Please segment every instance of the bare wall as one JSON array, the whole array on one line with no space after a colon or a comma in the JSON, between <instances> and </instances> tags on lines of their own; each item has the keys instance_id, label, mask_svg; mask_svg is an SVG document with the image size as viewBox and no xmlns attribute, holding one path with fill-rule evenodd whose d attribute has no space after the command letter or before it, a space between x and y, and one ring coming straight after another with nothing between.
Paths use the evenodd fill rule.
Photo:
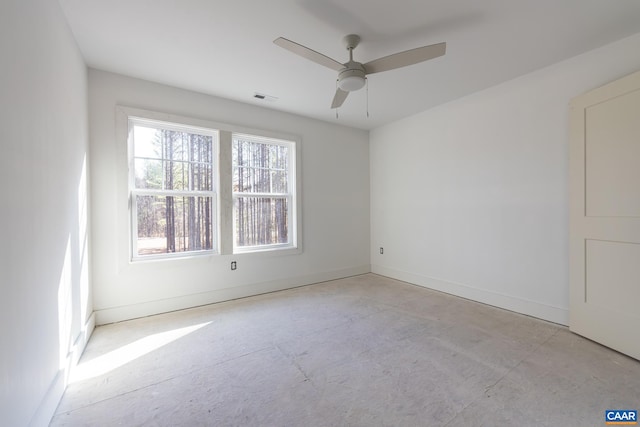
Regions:
<instances>
[{"instance_id":1,"label":"bare wall","mask_svg":"<svg viewBox=\"0 0 640 427\"><path fill-rule=\"evenodd\" d=\"M568 103L574 96L640 69L640 38L639 34L472 95L376 129L370 135L371 181L371 260L373 272L564 324L568 324ZM378 254L382 245L385 254Z\"/></svg>"},{"instance_id":2,"label":"bare wall","mask_svg":"<svg viewBox=\"0 0 640 427\"><path fill-rule=\"evenodd\" d=\"M41 0L3 0L0 5L0 122L2 154L0 158L0 181L2 185L0 265L2 285L0 301L0 426L47 425L63 393L69 368L81 352L91 328L90 317L92 311L89 292L87 205L87 156L88 140L87 71L57 1Z\"/></svg>"},{"instance_id":3,"label":"bare wall","mask_svg":"<svg viewBox=\"0 0 640 427\"><path fill-rule=\"evenodd\" d=\"M103 323L188 307L362 273L369 271L369 165L367 132L223 99L97 70L89 70L90 123L92 159L91 193L93 233L93 289L97 323ZM115 121L116 105L138 108L274 132L296 135L302 139L302 254L288 255L251 254L197 257L159 262L129 263L127 198L126 185L118 184L119 180L126 182L126 141L116 139ZM230 271L230 260L237 260L238 270Z\"/></svg>"}]
</instances>

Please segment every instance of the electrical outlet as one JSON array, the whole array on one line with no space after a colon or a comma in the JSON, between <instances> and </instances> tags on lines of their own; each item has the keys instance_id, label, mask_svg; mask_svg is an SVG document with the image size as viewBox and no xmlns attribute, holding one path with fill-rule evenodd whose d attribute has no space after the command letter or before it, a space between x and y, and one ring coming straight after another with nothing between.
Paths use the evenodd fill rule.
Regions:
<instances>
[{"instance_id":1,"label":"electrical outlet","mask_svg":"<svg viewBox=\"0 0 640 427\"><path fill-rule=\"evenodd\" d=\"M237 269L237 265L236 261L232 261L231 264L231 270L235 270Z\"/></svg>"},{"instance_id":2,"label":"electrical outlet","mask_svg":"<svg viewBox=\"0 0 640 427\"><path fill-rule=\"evenodd\" d=\"M384 250L383 247L380 247L380 254L384 254Z\"/></svg>"}]
</instances>

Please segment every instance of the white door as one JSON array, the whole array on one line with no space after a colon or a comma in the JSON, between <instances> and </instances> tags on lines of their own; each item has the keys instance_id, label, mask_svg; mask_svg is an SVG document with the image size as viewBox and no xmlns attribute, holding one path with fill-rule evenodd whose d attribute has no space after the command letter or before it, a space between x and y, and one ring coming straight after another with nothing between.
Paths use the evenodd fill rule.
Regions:
<instances>
[{"instance_id":1,"label":"white door","mask_svg":"<svg viewBox=\"0 0 640 427\"><path fill-rule=\"evenodd\" d=\"M640 360L640 71L576 98L571 102L570 117L570 267L570 330Z\"/></svg>"}]
</instances>

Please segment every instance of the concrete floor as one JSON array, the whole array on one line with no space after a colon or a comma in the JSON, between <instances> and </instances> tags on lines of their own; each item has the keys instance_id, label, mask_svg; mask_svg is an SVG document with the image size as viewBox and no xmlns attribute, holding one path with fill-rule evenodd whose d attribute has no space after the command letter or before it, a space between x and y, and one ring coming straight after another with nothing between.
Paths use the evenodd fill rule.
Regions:
<instances>
[{"instance_id":1,"label":"concrete floor","mask_svg":"<svg viewBox=\"0 0 640 427\"><path fill-rule=\"evenodd\" d=\"M605 409L640 409L640 362L580 337L560 326L378 276L370 274L290 290L100 327L96 329L74 374L77 381L69 385L51 426L394 426L603 426Z\"/></svg>"}]
</instances>

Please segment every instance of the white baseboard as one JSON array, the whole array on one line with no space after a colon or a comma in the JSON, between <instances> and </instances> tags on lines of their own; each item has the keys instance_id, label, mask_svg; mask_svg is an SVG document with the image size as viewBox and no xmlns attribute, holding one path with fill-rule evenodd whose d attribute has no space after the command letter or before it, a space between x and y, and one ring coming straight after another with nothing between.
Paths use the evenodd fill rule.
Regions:
<instances>
[{"instance_id":1,"label":"white baseboard","mask_svg":"<svg viewBox=\"0 0 640 427\"><path fill-rule=\"evenodd\" d=\"M173 298L123 306L101 309L95 311L97 325L101 325L189 308L220 302L292 288L332 280L368 273L371 271L370 264L340 270L287 278L216 290L202 293L180 296Z\"/></svg>"},{"instance_id":2,"label":"white baseboard","mask_svg":"<svg viewBox=\"0 0 640 427\"><path fill-rule=\"evenodd\" d=\"M95 327L95 316L93 313L83 326L74 343L71 350L67 356L65 367L58 372L51 384L29 424L30 427L45 427L49 425L54 415L65 390L70 370L76 366L82 354Z\"/></svg>"},{"instance_id":3,"label":"white baseboard","mask_svg":"<svg viewBox=\"0 0 640 427\"><path fill-rule=\"evenodd\" d=\"M569 313L568 309L552 306L529 300L499 293L462 284L450 282L424 276L417 274L376 265L372 265L370 270L374 273L420 286L450 294L493 306L505 309L562 325L568 325L569 321Z\"/></svg>"}]
</instances>

